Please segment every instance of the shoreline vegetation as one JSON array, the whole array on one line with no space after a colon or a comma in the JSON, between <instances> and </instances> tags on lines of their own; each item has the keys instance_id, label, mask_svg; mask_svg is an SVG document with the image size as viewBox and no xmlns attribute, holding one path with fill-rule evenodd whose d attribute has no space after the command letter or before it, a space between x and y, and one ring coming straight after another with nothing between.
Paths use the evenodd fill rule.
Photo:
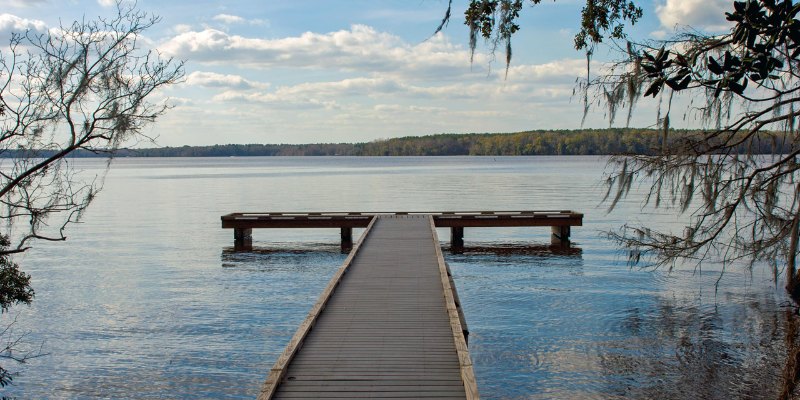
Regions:
<instances>
[{"instance_id":1,"label":"shoreline vegetation","mask_svg":"<svg viewBox=\"0 0 800 400\"><path fill-rule=\"evenodd\" d=\"M236 157L261 156L484 156L569 155L652 154L653 150L662 148L662 141L666 137L667 143L689 137L702 134L700 130L670 130L666 136L662 130L627 128L609 128L604 129L550 130L538 130L510 133L437 134L424 136L411 136L356 143L270 144L233 144L202 146L188 146L132 149L122 148L115 152L114 157ZM783 147L789 150L790 145L782 141L782 132L760 132L761 137L741 146L740 153L769 154L780 153ZM70 157L105 157L106 153L83 149L76 152ZM47 157L56 151L40 150L32 155L29 149L25 156ZM19 151L7 150L0 153L0 157L9 158L20 157Z\"/></svg>"}]
</instances>

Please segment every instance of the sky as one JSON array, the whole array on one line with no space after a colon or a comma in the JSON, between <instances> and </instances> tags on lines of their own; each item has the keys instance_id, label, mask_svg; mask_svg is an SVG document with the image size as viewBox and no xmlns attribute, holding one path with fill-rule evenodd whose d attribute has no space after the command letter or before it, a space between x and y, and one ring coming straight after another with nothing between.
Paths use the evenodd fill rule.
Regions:
<instances>
[{"instance_id":1,"label":"sky","mask_svg":"<svg viewBox=\"0 0 800 400\"><path fill-rule=\"evenodd\" d=\"M162 55L185 61L185 80L154 95L154 101L165 96L174 107L147 129L159 146L264 143L362 142L395 137L444 133L511 132L539 129L603 128L610 126L601 107L591 111L582 126L582 101L573 95L577 78L586 75L586 57L571 46L579 27L581 0L561 0L525 7L519 23L522 28L513 39L513 59L506 77L502 53L495 59L488 48L481 45L471 61L463 13L469 1L453 0L452 22L439 34L432 35L446 11L447 0L382 1L352 0L327 1L201 0L137 0L136 7L163 19L144 34L143 45L157 49ZM116 8L114 0L0 0L0 42L6 42L12 31L48 29L80 19L112 15ZM733 3L723 0L640 0L645 15L642 21L628 31L632 39L661 39L683 25L714 32L727 27L723 14ZM631 126L644 127L654 124L656 101L643 101L637 107ZM614 58L607 48L598 49L596 63ZM671 125L678 128L692 121L677 121ZM626 124L623 118L614 125Z\"/></svg>"}]
</instances>

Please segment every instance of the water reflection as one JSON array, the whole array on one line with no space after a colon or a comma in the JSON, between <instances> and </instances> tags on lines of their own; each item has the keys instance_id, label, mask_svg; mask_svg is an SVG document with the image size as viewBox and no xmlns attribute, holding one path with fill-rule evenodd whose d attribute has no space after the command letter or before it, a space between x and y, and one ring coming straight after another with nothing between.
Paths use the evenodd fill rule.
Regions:
<instances>
[{"instance_id":1,"label":"water reflection","mask_svg":"<svg viewBox=\"0 0 800 400\"><path fill-rule=\"evenodd\" d=\"M583 253L582 248L575 246L549 245L533 243L528 244L515 242L509 243L504 243L500 243L484 244L471 246L467 245L456 249L448 247L443 248L454 254L475 255L517 256L568 256L581 257Z\"/></svg>"},{"instance_id":2,"label":"water reflection","mask_svg":"<svg viewBox=\"0 0 800 400\"><path fill-rule=\"evenodd\" d=\"M735 309L721 305L699 306L693 302L660 296L652 309L629 308L618 324L621 335L628 336L626 341L597 342L600 373L605 379L605 392L620 396L634 398L691 398L714 399L743 398L775 398L782 382L776 371L782 370L787 350L781 333L785 322L773 296L749 294L748 299Z\"/></svg>"},{"instance_id":3,"label":"water reflection","mask_svg":"<svg viewBox=\"0 0 800 400\"><path fill-rule=\"evenodd\" d=\"M719 399L740 398L776 398L781 389L782 379L779 372L787 368L786 319L784 311L773 292L756 291L726 292L710 300L659 289L667 281L674 285L677 277L654 271L626 271L628 276L617 275L601 264L585 264L580 249L572 254L555 254L542 249L526 251L513 247L511 252L493 251L489 248L469 254L448 256L472 333L470 349L481 390L492 394L492 398L548 399L553 398ZM639 274L636 285L631 284L631 274Z\"/></svg>"},{"instance_id":4,"label":"water reflection","mask_svg":"<svg viewBox=\"0 0 800 400\"><path fill-rule=\"evenodd\" d=\"M642 213L635 193L610 216L595 208L603 190L597 190L604 159L594 157L444 158L387 158L123 159L110 171L104 191L85 216L85 224L74 225L67 244L38 247L21 262L34 278L37 297L32 306L20 308L19 331L32 332L30 339L50 355L30 361L11 387L2 388L0 395L22 398L255 398L265 375L346 255L339 254L339 234L329 230L260 230L254 233L254 252L233 254L231 232L219 228L219 216L237 210L284 210L493 209L570 208L587 212L584 226L571 232L581 251L563 254L546 248L525 248L531 241L549 242L549 229L468 229L466 254L443 253L452 270L471 332L470 349L483 399L636 398L776 398L787 354L795 358L786 340L796 341L797 326L787 325L779 289L771 281L730 271L714 296L715 273L632 271L598 232L638 221L657 228L670 228L677 218L667 213ZM331 170L347 170L342 174L325 174ZM447 231L438 235L446 243Z\"/></svg>"},{"instance_id":5,"label":"water reflection","mask_svg":"<svg viewBox=\"0 0 800 400\"><path fill-rule=\"evenodd\" d=\"M268 246L262 245L252 246L249 250L244 251L234 246L222 247L221 258L223 262L228 261L245 260L253 257L266 256L280 254L308 255L318 253L339 253L339 246L335 246L327 242L282 243L278 242Z\"/></svg>"}]
</instances>

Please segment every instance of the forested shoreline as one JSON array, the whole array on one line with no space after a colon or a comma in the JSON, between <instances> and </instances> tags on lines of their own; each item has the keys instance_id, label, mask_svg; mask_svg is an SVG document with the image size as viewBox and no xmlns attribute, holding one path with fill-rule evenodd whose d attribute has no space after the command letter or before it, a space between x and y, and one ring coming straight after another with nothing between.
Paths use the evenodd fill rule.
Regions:
<instances>
[{"instance_id":1,"label":"forested shoreline","mask_svg":"<svg viewBox=\"0 0 800 400\"><path fill-rule=\"evenodd\" d=\"M412 136L357 143L271 144L232 144L205 146L190 146L130 149L120 149L115 153L115 157L232 157L261 156L461 156L465 155L482 156L569 155L650 154L652 149L662 148L663 132L650 129L610 128L605 129L553 130L540 130L511 133L440 134L423 136ZM765 140L761 131L762 140L748 143L748 147L742 146L741 151L753 153L772 153L784 146L777 133L770 133ZM701 133L697 131L671 130L667 136L667 142ZM77 157L103 156L87 150L82 150L73 155ZM2 156L12 157L16 155L13 150L7 150ZM41 150L39 156L46 157L50 152Z\"/></svg>"}]
</instances>

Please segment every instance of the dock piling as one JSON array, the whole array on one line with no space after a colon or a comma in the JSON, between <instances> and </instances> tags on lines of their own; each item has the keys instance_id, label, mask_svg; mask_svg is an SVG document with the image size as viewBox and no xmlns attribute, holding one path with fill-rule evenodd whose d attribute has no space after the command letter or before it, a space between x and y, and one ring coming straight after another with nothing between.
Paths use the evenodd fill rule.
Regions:
<instances>
[{"instance_id":1,"label":"dock piling","mask_svg":"<svg viewBox=\"0 0 800 400\"><path fill-rule=\"evenodd\" d=\"M343 253L349 252L353 246L352 231L352 227L342 227L340 231L341 233L341 249Z\"/></svg>"},{"instance_id":2,"label":"dock piling","mask_svg":"<svg viewBox=\"0 0 800 400\"><path fill-rule=\"evenodd\" d=\"M427 212L415 211L372 212L278 212L234 213L221 216L222 228L234 229L235 250L250 251L252 247L252 228L340 228L341 236L341 251L346 252L353 248L352 228L365 228L375 217L396 218L408 216L431 216L437 228L451 228L450 246L453 253L460 253L464 251L464 228L493 227L530 227L534 226L551 227L551 245L556 246L567 247L571 245L570 240L571 226L582 226L583 214L566 210L553 210L529 211L461 211Z\"/></svg>"},{"instance_id":3,"label":"dock piling","mask_svg":"<svg viewBox=\"0 0 800 400\"><path fill-rule=\"evenodd\" d=\"M570 247L571 226L582 226L584 214L563 210L544 211L344 212L300 212L234 213L221 216L222 228L234 229L235 251L252 251L252 229L257 228L340 228L341 250L349 254L268 374L258 399L307 398L335 397L340 398L391 397L480 399L467 346L469 331L451 273L443 257L436 228L451 228L450 247L454 253L464 252L464 228L550 226L552 246ZM352 228L363 228L364 232L354 245Z\"/></svg>"},{"instance_id":4,"label":"dock piling","mask_svg":"<svg viewBox=\"0 0 800 400\"><path fill-rule=\"evenodd\" d=\"M234 246L237 251L247 251L252 249L252 228L234 228Z\"/></svg>"},{"instance_id":5,"label":"dock piling","mask_svg":"<svg viewBox=\"0 0 800 400\"><path fill-rule=\"evenodd\" d=\"M459 249L463 249L464 245L464 227L451 227L451 239L450 241L451 245L451 249L457 250Z\"/></svg>"},{"instance_id":6,"label":"dock piling","mask_svg":"<svg viewBox=\"0 0 800 400\"><path fill-rule=\"evenodd\" d=\"M569 246L570 242L570 226L551 226L551 245L556 246Z\"/></svg>"}]
</instances>

